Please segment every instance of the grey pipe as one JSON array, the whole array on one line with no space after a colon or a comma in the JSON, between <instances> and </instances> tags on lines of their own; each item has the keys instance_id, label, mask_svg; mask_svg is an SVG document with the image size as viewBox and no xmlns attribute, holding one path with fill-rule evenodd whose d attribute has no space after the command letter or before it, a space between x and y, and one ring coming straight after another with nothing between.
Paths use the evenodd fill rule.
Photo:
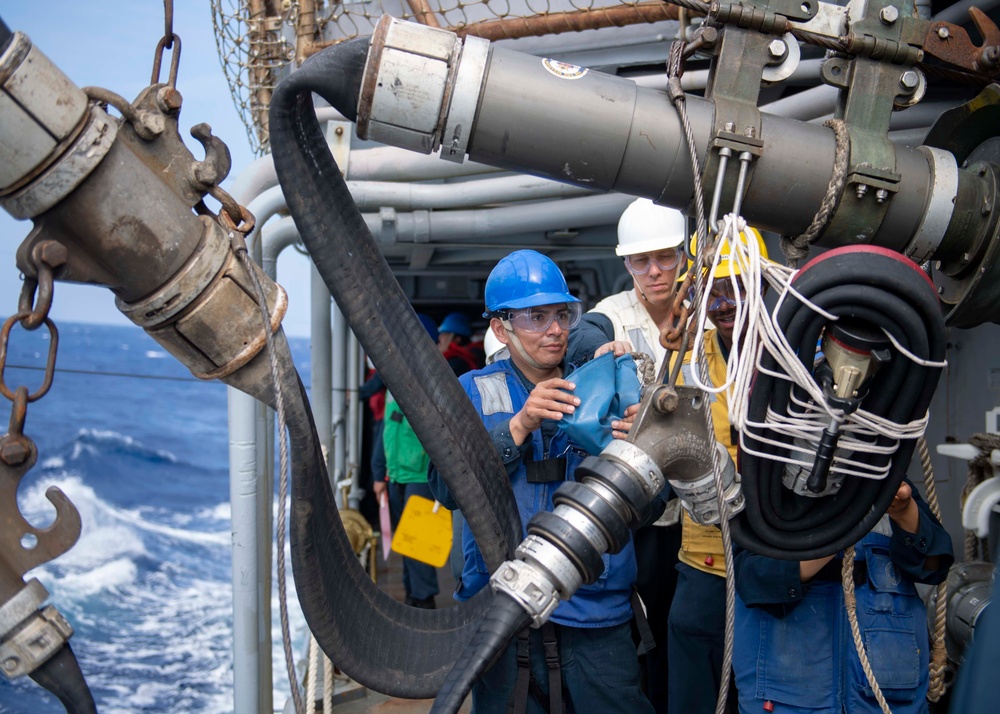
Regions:
<instances>
[{"instance_id":1,"label":"grey pipe","mask_svg":"<svg viewBox=\"0 0 1000 714\"><path fill-rule=\"evenodd\" d=\"M339 505L339 489L335 486L344 476L346 469L346 422L347 414L345 397L346 393L346 369L347 357L346 353L348 328L346 320L336 304L331 304L332 319L332 386L333 398L332 421L333 445L333 468L330 476Z\"/></svg>"},{"instance_id":2,"label":"grey pipe","mask_svg":"<svg viewBox=\"0 0 1000 714\"><path fill-rule=\"evenodd\" d=\"M525 175L516 175L441 184L423 184L348 180L347 186L360 210L385 207L391 207L402 210L427 209L445 209L477 206L489 203L505 203L589 194L593 192L585 188ZM445 166L449 162L438 162Z\"/></svg>"},{"instance_id":3,"label":"grey pipe","mask_svg":"<svg viewBox=\"0 0 1000 714\"><path fill-rule=\"evenodd\" d=\"M834 112L839 92L837 88L826 85L821 85L775 101L761 107L761 111L774 115L803 120L808 120Z\"/></svg>"},{"instance_id":4,"label":"grey pipe","mask_svg":"<svg viewBox=\"0 0 1000 714\"><path fill-rule=\"evenodd\" d=\"M326 448L326 458L328 473L333 473L332 452L332 356L331 295L314 265L310 265L310 345L311 387L310 402L320 443Z\"/></svg>"},{"instance_id":5,"label":"grey pipe","mask_svg":"<svg viewBox=\"0 0 1000 714\"><path fill-rule=\"evenodd\" d=\"M384 244L404 242L472 241L534 232L614 224L634 197L618 194L607 194L572 198L531 204L474 210L438 212L418 211L403 213L384 211L379 214L365 214L364 218L370 230Z\"/></svg>"},{"instance_id":6,"label":"grey pipe","mask_svg":"<svg viewBox=\"0 0 1000 714\"><path fill-rule=\"evenodd\" d=\"M235 714L258 714L262 709L259 705L260 682L264 675L259 666L260 618L258 595L258 553L257 528L258 506L255 398L229 387L228 399L230 496L232 528L234 535L232 547L233 637L234 660L233 664L234 692L233 710ZM270 670L265 677L270 684Z\"/></svg>"},{"instance_id":7,"label":"grey pipe","mask_svg":"<svg viewBox=\"0 0 1000 714\"><path fill-rule=\"evenodd\" d=\"M348 405L347 432L347 461L346 476L350 478L350 489L348 493L348 502L342 505L357 509L361 499L359 478L360 466L360 447L361 429L359 389L361 377L362 348L353 331L348 330L347 351L347 401Z\"/></svg>"}]
</instances>

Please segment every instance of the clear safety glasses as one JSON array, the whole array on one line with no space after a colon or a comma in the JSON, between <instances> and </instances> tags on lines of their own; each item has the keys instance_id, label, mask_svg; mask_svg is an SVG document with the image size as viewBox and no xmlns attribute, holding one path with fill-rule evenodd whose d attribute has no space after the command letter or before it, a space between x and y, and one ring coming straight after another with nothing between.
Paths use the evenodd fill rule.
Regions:
<instances>
[{"instance_id":1,"label":"clear safety glasses","mask_svg":"<svg viewBox=\"0 0 1000 714\"><path fill-rule=\"evenodd\" d=\"M722 278L713 284L712 290L710 294L707 308L707 312L713 312L720 309L725 305L732 307L736 306L737 302L732 283L729 278ZM741 281L737 280L741 301L746 295L746 290ZM688 295L688 300L693 304L695 297L695 293L694 288L690 288Z\"/></svg>"},{"instance_id":2,"label":"clear safety glasses","mask_svg":"<svg viewBox=\"0 0 1000 714\"><path fill-rule=\"evenodd\" d=\"M680 262L681 256L679 252L673 249L658 252L654 254L647 253L643 253L625 256L624 260L630 272L636 275L643 275L649 272L652 265L655 264L660 271L665 272L675 270Z\"/></svg>"},{"instance_id":3,"label":"clear safety glasses","mask_svg":"<svg viewBox=\"0 0 1000 714\"><path fill-rule=\"evenodd\" d=\"M573 328L579 323L582 316L582 303L567 303L562 304L533 307L520 310L511 310L508 314L508 319L514 328L526 331L539 333L547 331L553 322L557 322L561 329L566 330Z\"/></svg>"}]
</instances>

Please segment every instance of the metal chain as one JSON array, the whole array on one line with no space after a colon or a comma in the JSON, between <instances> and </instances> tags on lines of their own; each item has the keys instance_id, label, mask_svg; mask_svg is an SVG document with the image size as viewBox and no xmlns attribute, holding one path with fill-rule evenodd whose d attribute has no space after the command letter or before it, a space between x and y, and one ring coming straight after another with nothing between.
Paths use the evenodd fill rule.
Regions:
<instances>
[{"instance_id":1,"label":"metal chain","mask_svg":"<svg viewBox=\"0 0 1000 714\"><path fill-rule=\"evenodd\" d=\"M220 211L219 218L226 229L234 251L247 273L254 287L263 323L269 366L275 394L275 405L279 435L279 500L277 520L277 576L279 595L279 611L286 667L294 706L296 714L303 714L305 710L299 689L291 641L287 604L286 569L284 552L286 524L286 503L288 492L288 466L289 462L284 397L279 385L280 376L276 353L273 347L271 321L265 292L256 271L257 267L249 255L242 226L249 225L251 230L255 219L246 208L239 206L240 225L233 220L228 210Z\"/></svg>"},{"instance_id":2,"label":"metal chain","mask_svg":"<svg viewBox=\"0 0 1000 714\"><path fill-rule=\"evenodd\" d=\"M945 637L947 610L947 582L943 581L936 586L934 625L931 635L931 646L929 666L929 683L926 698L932 702L937 702L946 692L948 685L946 678L948 670L947 651ZM926 438L921 436L917 443L920 460L922 466L928 507L940 523L942 517L937 494L934 473Z\"/></svg>"},{"instance_id":3,"label":"metal chain","mask_svg":"<svg viewBox=\"0 0 1000 714\"><path fill-rule=\"evenodd\" d=\"M160 84L160 73L164 50L172 50L171 61L167 84L172 88L176 87L176 82L181 52L181 39L173 30L173 0L164 0L164 13L165 19L164 34L158 42L154 54L154 61L150 85Z\"/></svg>"}]
</instances>

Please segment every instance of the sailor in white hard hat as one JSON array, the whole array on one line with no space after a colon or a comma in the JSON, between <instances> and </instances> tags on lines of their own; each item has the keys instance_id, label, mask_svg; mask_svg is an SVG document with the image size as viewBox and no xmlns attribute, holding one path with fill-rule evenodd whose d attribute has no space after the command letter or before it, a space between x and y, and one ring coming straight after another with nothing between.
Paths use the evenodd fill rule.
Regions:
<instances>
[{"instance_id":1,"label":"sailor in white hard hat","mask_svg":"<svg viewBox=\"0 0 1000 714\"><path fill-rule=\"evenodd\" d=\"M633 278L633 288L604 299L585 315L580 325L571 335L568 353L568 361L579 364L610 350L619 355L632 351L644 352L654 358L658 371L665 355L665 349L660 342L660 331L669 326L672 305L677 287L676 281L684 266L683 243L687 233L687 223L683 214L676 210L657 205L648 199L637 199L626 208L619 221L616 254L623 257L626 268Z\"/></svg>"}]
</instances>

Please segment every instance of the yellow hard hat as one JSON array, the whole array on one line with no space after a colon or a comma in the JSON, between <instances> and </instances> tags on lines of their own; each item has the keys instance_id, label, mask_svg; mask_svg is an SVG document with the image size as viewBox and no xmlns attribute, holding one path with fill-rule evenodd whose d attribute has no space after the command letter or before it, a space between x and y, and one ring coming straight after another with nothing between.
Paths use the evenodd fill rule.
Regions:
<instances>
[{"instance_id":1,"label":"yellow hard hat","mask_svg":"<svg viewBox=\"0 0 1000 714\"><path fill-rule=\"evenodd\" d=\"M730 248L728 240L723 238L719 250L719 261L712 278L721 278L728 277L732 274L739 275L741 272L738 264L734 262L731 271L729 259ZM764 241L758 230L749 226L740 235L743 242L747 242L749 233L754 237L759 247L761 257L765 260L769 259L768 252ZM691 255L697 255L697 233L691 236L690 249ZM694 264L692 260L688 260L687 271L691 270ZM686 273L678 278L678 282L684 281Z\"/></svg>"}]
</instances>

